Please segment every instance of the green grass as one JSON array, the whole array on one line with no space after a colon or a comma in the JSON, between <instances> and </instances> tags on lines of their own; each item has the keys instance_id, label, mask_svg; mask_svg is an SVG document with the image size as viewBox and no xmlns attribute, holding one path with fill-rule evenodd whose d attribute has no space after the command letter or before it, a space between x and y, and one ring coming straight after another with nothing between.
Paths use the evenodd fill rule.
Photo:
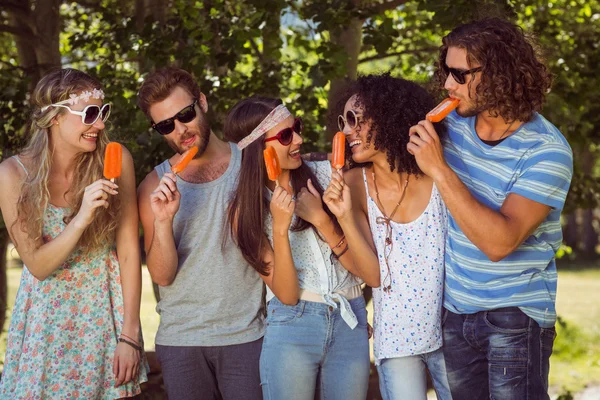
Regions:
<instances>
[{"instance_id":1,"label":"green grass","mask_svg":"<svg viewBox=\"0 0 600 400\"><path fill-rule=\"evenodd\" d=\"M559 272L557 303L557 311L561 321L557 326L558 335L554 346L549 379L552 393L563 393L568 390L574 393L589 385L600 384L600 268L593 269L569 268L563 267ZM155 310L156 303L147 269L142 268L143 278L141 312L141 319L146 351L154 350L154 339L158 327L159 317ZM21 268L8 268L8 319L11 313L19 283ZM6 343L6 331L0 334L0 365L3 361ZM369 319L372 320L372 305L369 305Z\"/></svg>"},{"instance_id":2,"label":"green grass","mask_svg":"<svg viewBox=\"0 0 600 400\"><path fill-rule=\"evenodd\" d=\"M589 385L600 384L600 269L576 269L562 268L559 272L557 300L557 311L561 323L557 324L557 335L551 360L549 382L551 386L558 392L564 392L568 390L574 393Z\"/></svg>"}]
</instances>

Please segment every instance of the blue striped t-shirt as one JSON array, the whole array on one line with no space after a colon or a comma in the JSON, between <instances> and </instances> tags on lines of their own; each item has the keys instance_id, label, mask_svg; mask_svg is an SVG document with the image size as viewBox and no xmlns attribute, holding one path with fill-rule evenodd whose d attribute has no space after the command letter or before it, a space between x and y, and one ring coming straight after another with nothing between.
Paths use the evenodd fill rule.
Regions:
<instances>
[{"instance_id":1,"label":"blue striped t-shirt","mask_svg":"<svg viewBox=\"0 0 600 400\"><path fill-rule=\"evenodd\" d=\"M516 131L496 146L490 146L481 141L475 132L475 117L463 118L453 112L446 118L449 133L444 144L445 159L478 201L497 212L509 194L513 193L552 207L551 212L536 230L512 253L499 262L493 262L468 239L450 214L445 260L446 272L444 307L455 313L467 314L504 307L516 306L533 319L542 327L552 327L556 319L555 303L557 280L555 254L562 241L560 217L572 176L572 151L567 141L557 128L542 116L536 113L531 121L524 124Z\"/></svg>"}]
</instances>

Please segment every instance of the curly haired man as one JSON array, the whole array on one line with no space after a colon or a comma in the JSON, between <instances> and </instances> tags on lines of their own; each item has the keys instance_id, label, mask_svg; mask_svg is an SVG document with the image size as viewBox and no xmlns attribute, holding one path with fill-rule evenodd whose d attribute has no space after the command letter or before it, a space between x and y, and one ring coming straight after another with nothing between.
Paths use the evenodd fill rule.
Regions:
<instances>
[{"instance_id":1,"label":"curly haired man","mask_svg":"<svg viewBox=\"0 0 600 400\"><path fill-rule=\"evenodd\" d=\"M439 57L438 78L450 96L460 100L459 107L447 117L448 135L441 142L431 122L422 121L411 128L411 138L407 148L415 156L420 169L434 180L449 210L449 224L445 261L446 270L443 323L444 353L450 387L454 399L547 399L549 361L555 336L555 305L557 277L555 254L562 240L560 217L572 176L572 154L569 144L555 126L538 113L551 83L551 75L538 56L534 45L518 26L501 19L485 19L457 27L444 38Z\"/></svg>"}]
</instances>

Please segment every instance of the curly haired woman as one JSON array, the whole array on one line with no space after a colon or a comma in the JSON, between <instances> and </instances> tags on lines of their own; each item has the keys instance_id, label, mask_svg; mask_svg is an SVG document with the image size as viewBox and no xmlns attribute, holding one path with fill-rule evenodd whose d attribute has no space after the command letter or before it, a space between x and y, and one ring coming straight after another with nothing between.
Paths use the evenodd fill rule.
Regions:
<instances>
[{"instance_id":1,"label":"curly haired woman","mask_svg":"<svg viewBox=\"0 0 600 400\"><path fill-rule=\"evenodd\" d=\"M444 273L444 255L447 225L446 208L432 179L423 174L406 148L409 141L409 129L436 105L427 91L415 83L385 75L361 76L341 98L331 117L338 115L339 129L345 133L351 152L352 162L365 165L343 173L333 172L331 183L322 197L332 213L336 215L346 237L357 274L366 282L376 282L373 292L374 304L374 355L379 374L380 389L384 399L427 399L426 368L431 375L439 399L450 399L442 349L441 319Z\"/></svg>"}]
</instances>

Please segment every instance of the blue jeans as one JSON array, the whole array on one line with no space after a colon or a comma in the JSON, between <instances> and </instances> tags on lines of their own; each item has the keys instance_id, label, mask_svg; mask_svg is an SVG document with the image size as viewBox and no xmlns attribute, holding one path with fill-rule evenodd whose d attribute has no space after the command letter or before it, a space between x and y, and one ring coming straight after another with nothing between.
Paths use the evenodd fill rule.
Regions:
<instances>
[{"instance_id":1,"label":"blue jeans","mask_svg":"<svg viewBox=\"0 0 600 400\"><path fill-rule=\"evenodd\" d=\"M442 348L431 352L418 355L383 359L378 367L379 381L380 390L383 400L400 400L404 399L419 400L427 400L427 387L426 368L428 369L432 379L438 400L450 400L452 399L446 373L446 368Z\"/></svg>"},{"instance_id":2,"label":"blue jeans","mask_svg":"<svg viewBox=\"0 0 600 400\"><path fill-rule=\"evenodd\" d=\"M457 400L496 399L508 399L530 400L550 399L547 393L548 387L549 361L556 333L554 328L542 328L533 320L515 306L470 314L459 315L444 309L443 321L444 353L450 386L453 398Z\"/></svg>"},{"instance_id":3,"label":"blue jeans","mask_svg":"<svg viewBox=\"0 0 600 400\"><path fill-rule=\"evenodd\" d=\"M358 320L358 325L352 330L341 317L340 310L323 303L300 301L297 305L289 306L283 304L274 297L268 304L267 325L260 360L260 373L264 400L314 400L316 394L322 399L365 400L367 392L370 367L369 348L367 328L367 315L363 296L349 301L350 305Z\"/></svg>"}]
</instances>

